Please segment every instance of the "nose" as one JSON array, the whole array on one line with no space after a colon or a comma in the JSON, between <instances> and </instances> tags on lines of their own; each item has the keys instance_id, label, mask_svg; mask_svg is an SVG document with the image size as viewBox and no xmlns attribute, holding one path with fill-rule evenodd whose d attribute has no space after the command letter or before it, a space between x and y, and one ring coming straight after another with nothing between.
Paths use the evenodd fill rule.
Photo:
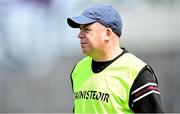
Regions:
<instances>
[{"instance_id":1,"label":"nose","mask_svg":"<svg viewBox=\"0 0 180 114\"><path fill-rule=\"evenodd\" d=\"M80 39L84 38L84 34L82 30L81 30L78 35L78 39L79 37Z\"/></svg>"}]
</instances>

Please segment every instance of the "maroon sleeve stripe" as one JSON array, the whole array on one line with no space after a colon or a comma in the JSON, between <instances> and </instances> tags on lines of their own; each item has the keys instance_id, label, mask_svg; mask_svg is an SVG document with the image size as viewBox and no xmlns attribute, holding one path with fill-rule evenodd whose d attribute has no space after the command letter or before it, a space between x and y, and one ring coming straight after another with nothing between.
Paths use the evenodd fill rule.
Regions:
<instances>
[{"instance_id":1,"label":"maroon sleeve stripe","mask_svg":"<svg viewBox=\"0 0 180 114\"><path fill-rule=\"evenodd\" d=\"M132 95L145 88L149 86L156 86L157 88L157 84L155 83L150 82L148 83L147 83L138 88L131 93L131 95Z\"/></svg>"},{"instance_id":2,"label":"maroon sleeve stripe","mask_svg":"<svg viewBox=\"0 0 180 114\"><path fill-rule=\"evenodd\" d=\"M149 82L151 83L148 83L144 85L143 85L132 92L131 95L132 95L134 100L133 99L133 103L151 94L155 93L156 94L160 94L159 90L156 83Z\"/></svg>"},{"instance_id":3,"label":"maroon sleeve stripe","mask_svg":"<svg viewBox=\"0 0 180 114\"><path fill-rule=\"evenodd\" d=\"M159 92L159 90L157 86L150 86L152 85L148 86L145 88L141 90L134 94L135 99L136 98L139 97L148 92L152 90Z\"/></svg>"}]
</instances>

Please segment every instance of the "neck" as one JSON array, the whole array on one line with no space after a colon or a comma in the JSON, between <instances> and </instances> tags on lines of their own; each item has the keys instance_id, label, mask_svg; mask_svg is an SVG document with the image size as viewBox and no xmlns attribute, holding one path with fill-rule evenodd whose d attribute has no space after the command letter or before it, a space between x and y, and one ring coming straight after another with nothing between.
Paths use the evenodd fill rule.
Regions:
<instances>
[{"instance_id":1,"label":"neck","mask_svg":"<svg viewBox=\"0 0 180 114\"><path fill-rule=\"evenodd\" d=\"M97 54L97 56L92 57L94 61L95 61L99 62L112 60L123 52L123 50L121 48L117 47L117 48L113 50L113 49L106 50L106 51L100 54Z\"/></svg>"}]
</instances>

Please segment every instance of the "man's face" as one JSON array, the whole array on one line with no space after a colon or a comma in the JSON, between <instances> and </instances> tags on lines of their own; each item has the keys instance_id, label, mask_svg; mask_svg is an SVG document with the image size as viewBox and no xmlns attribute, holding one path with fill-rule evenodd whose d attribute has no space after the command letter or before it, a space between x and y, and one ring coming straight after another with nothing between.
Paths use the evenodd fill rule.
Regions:
<instances>
[{"instance_id":1,"label":"man's face","mask_svg":"<svg viewBox=\"0 0 180 114\"><path fill-rule=\"evenodd\" d=\"M94 56L94 54L97 54L102 51L102 50L104 46L104 38L106 34L106 27L97 22L94 23L86 25L80 25L80 31L78 35L78 37L80 40L80 42L82 50L83 53L89 56Z\"/></svg>"}]
</instances>

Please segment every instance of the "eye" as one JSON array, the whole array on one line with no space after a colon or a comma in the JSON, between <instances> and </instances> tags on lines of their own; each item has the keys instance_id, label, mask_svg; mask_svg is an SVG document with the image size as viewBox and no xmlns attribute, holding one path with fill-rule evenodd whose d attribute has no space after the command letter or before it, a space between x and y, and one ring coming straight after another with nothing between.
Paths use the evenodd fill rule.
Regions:
<instances>
[{"instance_id":1,"label":"eye","mask_svg":"<svg viewBox=\"0 0 180 114\"><path fill-rule=\"evenodd\" d=\"M91 29L89 28L84 28L85 31L91 31Z\"/></svg>"}]
</instances>

